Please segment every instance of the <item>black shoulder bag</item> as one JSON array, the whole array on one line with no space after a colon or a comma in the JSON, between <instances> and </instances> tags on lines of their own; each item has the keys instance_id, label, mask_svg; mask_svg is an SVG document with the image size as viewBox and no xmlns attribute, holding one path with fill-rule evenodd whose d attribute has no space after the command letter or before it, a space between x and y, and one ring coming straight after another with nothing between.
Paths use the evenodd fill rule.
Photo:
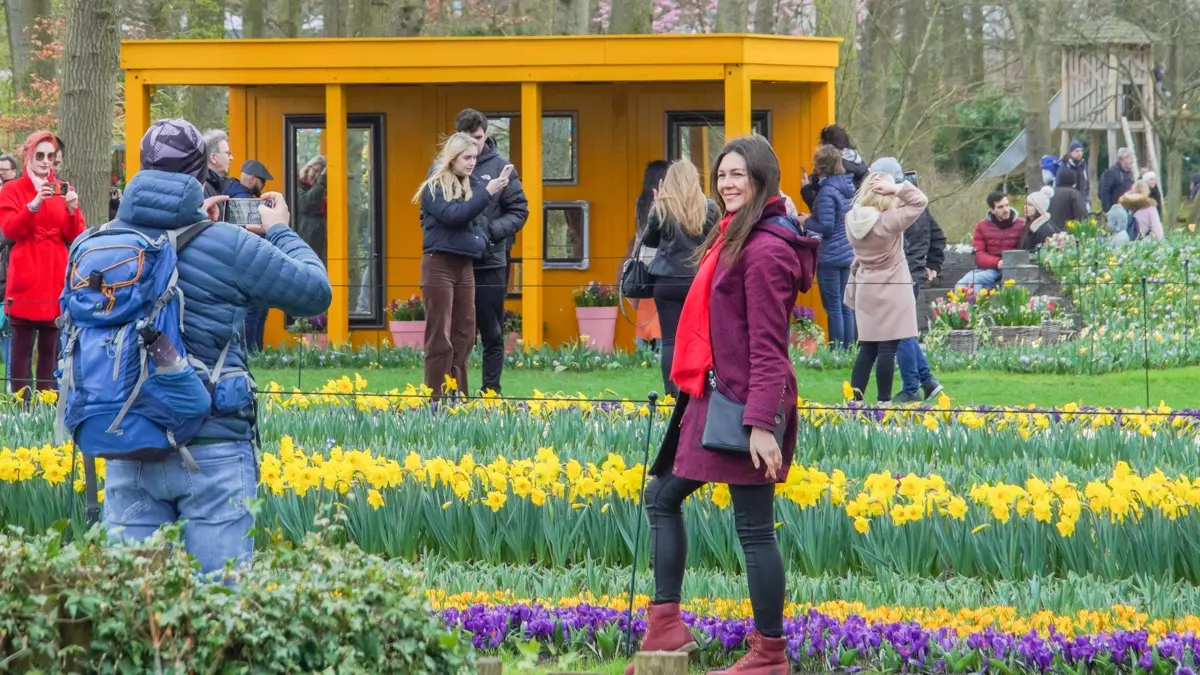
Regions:
<instances>
[{"instance_id":1,"label":"black shoulder bag","mask_svg":"<svg viewBox=\"0 0 1200 675\"><path fill-rule=\"evenodd\" d=\"M749 446L751 427L744 424L744 416L746 405L722 393L718 388L726 388L718 377L714 366L709 375L710 398L701 437L701 446L706 450L740 453L749 453ZM787 424L787 402L784 396L774 420L775 424L773 434L778 445L782 450Z\"/></svg>"}]
</instances>

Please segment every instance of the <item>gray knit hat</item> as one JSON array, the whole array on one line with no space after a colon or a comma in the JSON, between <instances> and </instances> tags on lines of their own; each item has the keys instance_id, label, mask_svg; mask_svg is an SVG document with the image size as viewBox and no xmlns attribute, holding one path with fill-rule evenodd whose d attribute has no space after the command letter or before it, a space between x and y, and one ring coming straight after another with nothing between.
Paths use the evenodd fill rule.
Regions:
<instances>
[{"instance_id":1,"label":"gray knit hat","mask_svg":"<svg viewBox=\"0 0 1200 675\"><path fill-rule=\"evenodd\" d=\"M141 169L152 170L190 175L202 183L206 177L208 168L204 142L198 129L188 121L181 119L168 119L155 122L146 133L141 142Z\"/></svg>"},{"instance_id":2,"label":"gray knit hat","mask_svg":"<svg viewBox=\"0 0 1200 675\"><path fill-rule=\"evenodd\" d=\"M869 169L870 173L880 172L890 175L896 183L902 183L904 180L904 173L901 165L897 159L893 157L884 157L876 160L871 165Z\"/></svg>"},{"instance_id":3,"label":"gray knit hat","mask_svg":"<svg viewBox=\"0 0 1200 675\"><path fill-rule=\"evenodd\" d=\"M1107 213L1107 229L1112 234L1126 232L1129 221L1129 213L1121 204L1114 204Z\"/></svg>"}]
</instances>

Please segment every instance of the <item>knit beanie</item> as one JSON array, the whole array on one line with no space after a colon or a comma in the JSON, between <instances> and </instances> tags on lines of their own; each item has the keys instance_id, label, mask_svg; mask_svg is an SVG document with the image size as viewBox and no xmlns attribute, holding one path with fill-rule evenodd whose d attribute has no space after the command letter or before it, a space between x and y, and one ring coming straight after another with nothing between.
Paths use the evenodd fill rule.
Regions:
<instances>
[{"instance_id":1,"label":"knit beanie","mask_svg":"<svg viewBox=\"0 0 1200 675\"><path fill-rule=\"evenodd\" d=\"M202 184L207 174L207 161L204 141L198 129L188 121L181 119L168 119L155 122L146 133L141 142L141 169L190 175Z\"/></svg>"},{"instance_id":2,"label":"knit beanie","mask_svg":"<svg viewBox=\"0 0 1200 675\"><path fill-rule=\"evenodd\" d=\"M868 172L873 173L880 172L890 175L896 183L900 183L904 181L904 173L901 165L897 159L893 157L884 157L877 159L870 167Z\"/></svg>"},{"instance_id":3,"label":"knit beanie","mask_svg":"<svg viewBox=\"0 0 1200 675\"><path fill-rule=\"evenodd\" d=\"M1033 205L1040 215L1048 213L1050 198L1044 191L1038 190L1028 195L1026 201L1029 204Z\"/></svg>"},{"instance_id":4,"label":"knit beanie","mask_svg":"<svg viewBox=\"0 0 1200 675\"><path fill-rule=\"evenodd\" d=\"M1073 139L1069 146L1069 152L1073 151L1077 149L1083 149L1083 145L1078 139Z\"/></svg>"}]
</instances>

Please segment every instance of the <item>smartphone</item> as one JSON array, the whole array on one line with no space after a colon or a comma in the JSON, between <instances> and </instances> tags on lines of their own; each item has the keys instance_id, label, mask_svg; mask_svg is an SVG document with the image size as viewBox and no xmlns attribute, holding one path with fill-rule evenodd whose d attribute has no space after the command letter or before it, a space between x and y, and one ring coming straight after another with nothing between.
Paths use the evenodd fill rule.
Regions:
<instances>
[{"instance_id":1,"label":"smartphone","mask_svg":"<svg viewBox=\"0 0 1200 675\"><path fill-rule=\"evenodd\" d=\"M51 184L53 188L53 195L58 196L64 196L70 192L70 185L65 182L55 182Z\"/></svg>"},{"instance_id":2,"label":"smartphone","mask_svg":"<svg viewBox=\"0 0 1200 675\"><path fill-rule=\"evenodd\" d=\"M915 171L906 171L904 175L905 181L916 184L918 177L918 173Z\"/></svg>"},{"instance_id":3,"label":"smartphone","mask_svg":"<svg viewBox=\"0 0 1200 675\"><path fill-rule=\"evenodd\" d=\"M499 178L509 178L512 173L514 169L514 165L508 164L503 167Z\"/></svg>"},{"instance_id":4,"label":"smartphone","mask_svg":"<svg viewBox=\"0 0 1200 675\"><path fill-rule=\"evenodd\" d=\"M238 198L231 199L224 203L224 221L233 224L240 225L261 224L261 218L257 207L263 204L271 205L270 200L259 199Z\"/></svg>"}]
</instances>

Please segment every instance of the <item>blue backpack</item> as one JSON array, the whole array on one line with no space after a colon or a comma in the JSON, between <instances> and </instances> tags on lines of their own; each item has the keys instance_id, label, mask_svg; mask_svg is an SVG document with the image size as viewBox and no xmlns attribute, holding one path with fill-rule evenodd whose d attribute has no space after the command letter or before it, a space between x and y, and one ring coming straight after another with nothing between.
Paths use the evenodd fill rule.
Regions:
<instances>
[{"instance_id":1,"label":"blue backpack","mask_svg":"<svg viewBox=\"0 0 1200 675\"><path fill-rule=\"evenodd\" d=\"M84 456L89 522L98 520L99 509L95 496L94 459L158 459L177 451L190 470L199 470L186 447L207 419L213 404L210 391L187 355L182 338L185 299L178 285L177 255L212 223L204 221L179 230L166 232L155 239L137 230L110 223L85 233L71 246L61 304L61 345L56 436L61 444L67 432ZM174 366L160 370L147 352L147 342L160 335L168 339L181 358Z\"/></svg>"}]
</instances>

